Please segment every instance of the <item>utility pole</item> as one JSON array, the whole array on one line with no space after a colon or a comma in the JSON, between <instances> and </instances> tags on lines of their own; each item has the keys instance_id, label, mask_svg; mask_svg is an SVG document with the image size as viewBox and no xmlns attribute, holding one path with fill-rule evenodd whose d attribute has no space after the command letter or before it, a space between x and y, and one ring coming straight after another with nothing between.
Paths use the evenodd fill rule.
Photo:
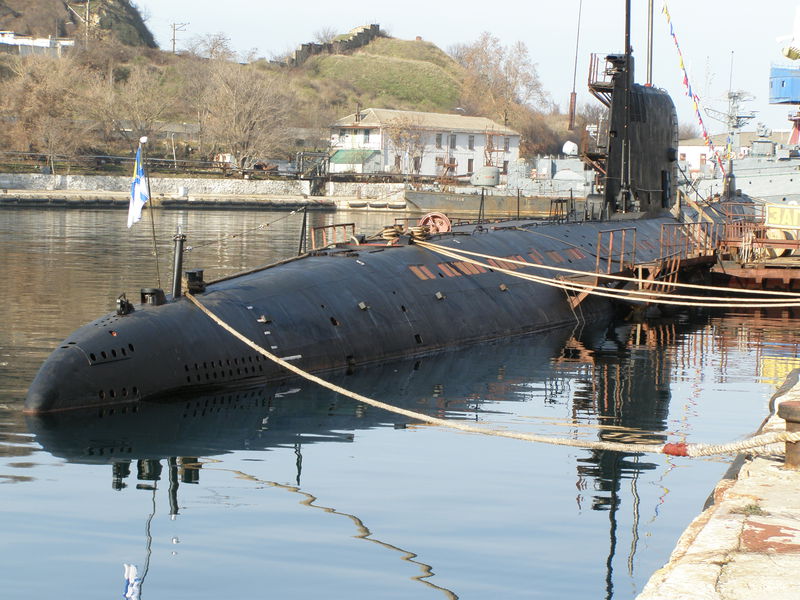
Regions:
<instances>
[{"instance_id":1,"label":"utility pole","mask_svg":"<svg viewBox=\"0 0 800 600\"><path fill-rule=\"evenodd\" d=\"M171 23L172 33L172 39L171 37L172 45L172 53L175 54L176 52L176 33L179 31L185 31L185 29L190 23Z\"/></svg>"},{"instance_id":2,"label":"utility pole","mask_svg":"<svg viewBox=\"0 0 800 600\"><path fill-rule=\"evenodd\" d=\"M83 16L78 12L69 4L65 4L66 8L70 10L78 19L84 23L84 33L85 45L88 46L89 38L89 30L90 24L89 20L90 12L90 0L85 0L84 12Z\"/></svg>"}]
</instances>

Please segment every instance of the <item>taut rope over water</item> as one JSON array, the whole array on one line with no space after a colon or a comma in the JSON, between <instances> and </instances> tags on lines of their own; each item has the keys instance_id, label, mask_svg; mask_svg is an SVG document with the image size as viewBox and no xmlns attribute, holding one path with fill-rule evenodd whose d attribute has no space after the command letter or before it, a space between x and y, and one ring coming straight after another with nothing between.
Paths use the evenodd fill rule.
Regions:
<instances>
[{"instance_id":1,"label":"taut rope over water","mask_svg":"<svg viewBox=\"0 0 800 600\"><path fill-rule=\"evenodd\" d=\"M455 421L450 421L394 406L359 394L332 383L310 373L271 353L235 329L215 314L192 294L187 292L184 296L194 304L207 316L226 331L274 363L307 380L335 392L365 404L413 419L446 428L477 434L584 449L614 451L630 453L652 453L695 457L737 453L762 447L781 442L800 442L800 432L794 433L776 432L755 436L743 441L717 445L676 443L658 444L640 444L570 439L478 427Z\"/></svg>"},{"instance_id":2,"label":"taut rope over water","mask_svg":"<svg viewBox=\"0 0 800 600\"><path fill-rule=\"evenodd\" d=\"M800 294L790 292L721 288L720 287L653 280L543 265L534 263L451 248L418 240L415 244L443 256L476 265L514 277L569 291L580 292L602 297L626 300L630 302L647 303L694 307L727 308L800 307ZM713 290L724 290L729 293L757 295L767 297L745 298L726 296L702 296L659 292L654 290L640 290L609 287L565 279L561 277L548 277L518 272L498 265L502 263L524 267L535 268L602 280L611 280L629 283ZM477 259L495 260L498 264L490 264Z\"/></svg>"}]
</instances>

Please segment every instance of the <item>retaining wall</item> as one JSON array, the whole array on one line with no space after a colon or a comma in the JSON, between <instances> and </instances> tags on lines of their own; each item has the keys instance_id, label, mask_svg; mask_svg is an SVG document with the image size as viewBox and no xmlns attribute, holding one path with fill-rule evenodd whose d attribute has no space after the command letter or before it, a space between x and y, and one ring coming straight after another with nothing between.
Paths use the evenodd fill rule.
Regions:
<instances>
[{"instance_id":1,"label":"retaining wall","mask_svg":"<svg viewBox=\"0 0 800 600\"><path fill-rule=\"evenodd\" d=\"M402 199L402 194L405 188L405 184L401 183L367 183L345 182L326 182L326 195L336 197L377 198L387 199L396 196Z\"/></svg>"},{"instance_id":2,"label":"retaining wall","mask_svg":"<svg viewBox=\"0 0 800 600\"><path fill-rule=\"evenodd\" d=\"M235 195L310 195L309 181L291 180L203 179L199 178L162 178L150 177L151 192L155 195L160 194L170 196L202 194ZM131 177L111 176L59 175L24 174L0 174L0 188L12 190L33 190L98 191L121 192L130 191Z\"/></svg>"}]
</instances>

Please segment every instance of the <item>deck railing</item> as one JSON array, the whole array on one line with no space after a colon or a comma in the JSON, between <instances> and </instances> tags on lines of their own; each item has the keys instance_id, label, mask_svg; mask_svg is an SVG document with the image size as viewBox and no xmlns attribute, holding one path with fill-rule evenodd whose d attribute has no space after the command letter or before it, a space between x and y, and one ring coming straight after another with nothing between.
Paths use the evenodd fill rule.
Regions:
<instances>
[{"instance_id":1,"label":"deck railing","mask_svg":"<svg viewBox=\"0 0 800 600\"><path fill-rule=\"evenodd\" d=\"M312 235L312 249L317 249L326 247L332 244L347 242L355 235L355 223L343 223L337 224L314 227L311 231Z\"/></svg>"}]
</instances>

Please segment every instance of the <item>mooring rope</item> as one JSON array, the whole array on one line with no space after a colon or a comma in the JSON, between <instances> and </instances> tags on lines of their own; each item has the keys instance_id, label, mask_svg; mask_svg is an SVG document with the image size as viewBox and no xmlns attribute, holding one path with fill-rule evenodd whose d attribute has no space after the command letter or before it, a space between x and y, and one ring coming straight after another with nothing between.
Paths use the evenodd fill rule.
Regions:
<instances>
[{"instance_id":1,"label":"mooring rope","mask_svg":"<svg viewBox=\"0 0 800 600\"><path fill-rule=\"evenodd\" d=\"M427 241L415 240L413 244L438 252L450 252L482 258L491 259L521 266L582 276L588 276L633 283L645 283L670 287L677 287L745 294L775 296L784 296L800 300L800 294L793 292L787 292L776 290L759 290L740 288L734 288L677 282L670 282L658 280L649 280L621 275L599 273L595 271L587 271L528 262L509 258L501 257L434 244Z\"/></svg>"},{"instance_id":2,"label":"mooring rope","mask_svg":"<svg viewBox=\"0 0 800 600\"><path fill-rule=\"evenodd\" d=\"M291 363L271 353L228 324L209 309L194 295L188 292L184 295L207 316L214 322L230 334L276 364L305 379L337 393L368 405L423 422L446 428L477 434L562 446L574 447L583 449L613 451L632 453L651 453L695 457L737 453L762 447L779 442L800 442L800 433L776 432L758 435L742 441L724 444L695 444L677 443L655 444L632 444L628 443L584 440L548 436L479 427L455 421L450 421L391 405L365 396L332 383L302 369Z\"/></svg>"},{"instance_id":3,"label":"mooring rope","mask_svg":"<svg viewBox=\"0 0 800 600\"><path fill-rule=\"evenodd\" d=\"M298 208L271 221L258 224L258 225L238 232L224 235L215 240L194 244L186 247L183 252L190 252L199 248L216 245L221 245L223 242L245 236L256 231L262 231L271 226L303 210L302 208Z\"/></svg>"},{"instance_id":4,"label":"mooring rope","mask_svg":"<svg viewBox=\"0 0 800 600\"><path fill-rule=\"evenodd\" d=\"M562 279L550 278L518 272L476 260L459 253L446 250L440 246L434 251L442 255L506 274L510 276L538 283L559 289L564 289L577 292L585 292L592 295L616 299L623 299L633 302L661 304L692 307L727 308L800 307L800 295L795 301L791 302L780 299L761 299L757 302L744 298L730 298L668 294L652 291L631 290L622 288L612 288ZM604 278L602 274L591 272L584 272L589 276ZM500 262L512 262L509 260L498 257L491 257ZM534 266L529 263L514 261L519 265ZM678 297L690 301L677 300ZM636 281L649 281L627 278Z\"/></svg>"},{"instance_id":5,"label":"mooring rope","mask_svg":"<svg viewBox=\"0 0 800 600\"><path fill-rule=\"evenodd\" d=\"M474 255L504 263L509 263L529 267L536 267L597 278L621 280L627 282L666 285L677 285L673 283L592 272L542 265L506 258L465 251L457 251L450 248L424 242L416 242L417 245L449 258L463 261L512 276L552 287L604 297L618 299L622 298L632 302L662 304L680 306L716 308L733 308L800 307L800 295L787 292L769 292L752 290L748 292L781 296L780 298L761 298L757 299L701 296L672 294L650 291L611 288L603 286L518 272L498 266L479 261L466 255ZM704 289L723 289L727 291L745 292L744 291L710 287ZM782 297L793 297L791 301ZM703 289L705 286L695 286ZM682 284L688 286L694 284Z\"/></svg>"}]
</instances>

